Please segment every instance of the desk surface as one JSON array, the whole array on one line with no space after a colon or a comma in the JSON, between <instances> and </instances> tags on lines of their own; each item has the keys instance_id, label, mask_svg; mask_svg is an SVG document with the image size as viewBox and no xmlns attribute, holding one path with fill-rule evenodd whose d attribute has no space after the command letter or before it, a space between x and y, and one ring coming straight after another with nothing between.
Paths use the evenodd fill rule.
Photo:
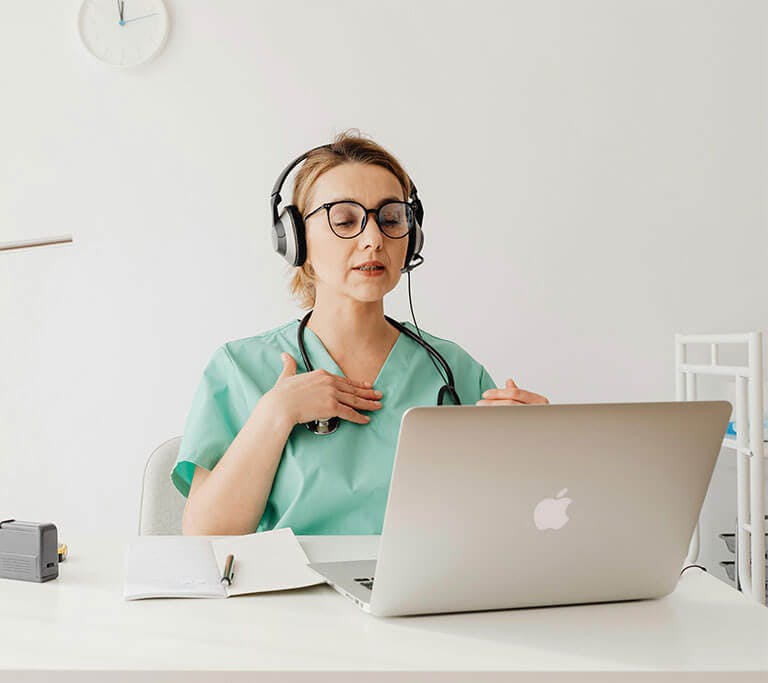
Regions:
<instances>
[{"instance_id":1,"label":"desk surface","mask_svg":"<svg viewBox=\"0 0 768 683\"><path fill-rule=\"evenodd\" d=\"M662 599L631 602L385 618L370 616L326 585L223 599L157 599L125 601L122 596L127 539L67 537L70 555L61 565L58 579L41 584L0 579L0 673L82 670L135 671L224 671L228 670L361 671L566 671L768 671L768 611L725 583L699 569L687 569L674 592ZM300 541L311 561L376 558L378 536L299 536Z\"/></svg>"}]
</instances>

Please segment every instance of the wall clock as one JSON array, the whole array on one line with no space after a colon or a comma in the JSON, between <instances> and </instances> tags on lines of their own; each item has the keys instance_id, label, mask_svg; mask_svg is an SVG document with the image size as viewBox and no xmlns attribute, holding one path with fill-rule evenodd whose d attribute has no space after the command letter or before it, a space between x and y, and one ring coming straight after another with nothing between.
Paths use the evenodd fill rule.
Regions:
<instances>
[{"instance_id":1,"label":"wall clock","mask_svg":"<svg viewBox=\"0 0 768 683\"><path fill-rule=\"evenodd\" d=\"M103 62L116 66L129 67L138 65L150 60L157 55L165 44L169 29L169 17L163 0L83 0L79 10L78 24L80 37L88 52Z\"/></svg>"}]
</instances>

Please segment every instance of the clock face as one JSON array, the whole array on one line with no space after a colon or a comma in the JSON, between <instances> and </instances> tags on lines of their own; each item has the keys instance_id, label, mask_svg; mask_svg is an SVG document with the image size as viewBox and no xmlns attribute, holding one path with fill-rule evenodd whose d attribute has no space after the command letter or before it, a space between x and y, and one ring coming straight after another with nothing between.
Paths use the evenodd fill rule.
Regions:
<instances>
[{"instance_id":1,"label":"clock face","mask_svg":"<svg viewBox=\"0 0 768 683\"><path fill-rule=\"evenodd\" d=\"M92 55L105 62L117 66L134 66L147 61L156 55L164 44L168 32L169 22L168 15L163 0L82 0L79 16L79 29L82 42Z\"/></svg>"}]
</instances>

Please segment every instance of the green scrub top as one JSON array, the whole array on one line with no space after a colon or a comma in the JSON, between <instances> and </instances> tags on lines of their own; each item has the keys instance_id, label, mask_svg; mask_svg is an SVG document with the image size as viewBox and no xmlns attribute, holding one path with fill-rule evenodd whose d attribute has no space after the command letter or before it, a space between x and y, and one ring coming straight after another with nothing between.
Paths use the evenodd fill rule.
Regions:
<instances>
[{"instance_id":1,"label":"green scrub top","mask_svg":"<svg viewBox=\"0 0 768 683\"><path fill-rule=\"evenodd\" d=\"M373 385L383 393L379 410L360 411L371 416L368 424L357 424L341 418L337 431L323 435L314 434L303 424L295 425L286 442L257 532L290 526L296 535L331 534L380 534L402 415L409 407L436 405L438 392L444 381L425 349L401 331ZM261 334L225 343L214 352L203 373L192 402L171 479L183 496L187 497L196 464L211 471L246 422L260 397L274 386L283 368L280 353L289 352L297 363L296 375L307 371L298 347L297 335L300 319L295 319ZM485 390L496 386L486 369L459 345L421 330L422 337L443 356L451 368L462 405L475 405ZM345 376L317 335L306 326L304 330L305 349L314 368ZM414 324L403 322L408 329L417 334Z\"/></svg>"}]
</instances>

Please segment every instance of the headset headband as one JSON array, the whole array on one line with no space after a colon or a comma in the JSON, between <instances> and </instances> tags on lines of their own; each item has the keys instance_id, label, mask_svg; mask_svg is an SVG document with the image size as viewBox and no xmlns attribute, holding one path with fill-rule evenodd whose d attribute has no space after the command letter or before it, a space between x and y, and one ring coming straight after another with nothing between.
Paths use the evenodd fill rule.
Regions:
<instances>
[{"instance_id":1,"label":"headset headband","mask_svg":"<svg viewBox=\"0 0 768 683\"><path fill-rule=\"evenodd\" d=\"M287 177L293 168L303 160L311 153L319 149L327 148L330 149L332 145L326 144L314 148L304 153L292 161L282 172L277 179L273 187L271 195L272 201L273 224L278 221L278 213L277 208L281 200L280 191Z\"/></svg>"},{"instance_id":2,"label":"headset headband","mask_svg":"<svg viewBox=\"0 0 768 683\"><path fill-rule=\"evenodd\" d=\"M273 224L277 223L279 220L278 206L282 200L280 192L287 177L295 166L305 159L313 152L320 149L332 149L332 144L324 144L311 149L301 155L292 161L281 173L276 180L271 193L272 216ZM420 210L420 201L417 194L417 188L408 174L407 174L411 187L411 198L418 204ZM421 225L421 217L417 215L417 220Z\"/></svg>"}]
</instances>

